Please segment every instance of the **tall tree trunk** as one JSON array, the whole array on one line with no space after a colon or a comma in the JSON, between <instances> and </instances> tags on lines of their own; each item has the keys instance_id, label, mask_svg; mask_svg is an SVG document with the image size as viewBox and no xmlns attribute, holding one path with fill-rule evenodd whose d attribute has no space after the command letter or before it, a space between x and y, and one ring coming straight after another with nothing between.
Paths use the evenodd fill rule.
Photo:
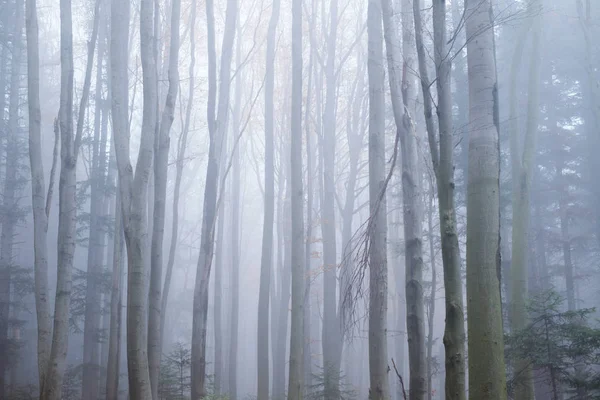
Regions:
<instances>
[{"instance_id":1,"label":"tall tree trunk","mask_svg":"<svg viewBox=\"0 0 600 400\"><path fill-rule=\"evenodd\" d=\"M428 226L428 236L430 259L430 263L432 275L431 288L429 299L428 320L427 345L426 343L427 359L427 396L428 400L432 400L433 390L432 382L433 378L433 351L435 307L437 284L436 257L433 230L433 222L434 202L433 185L431 185L429 189L429 196L430 198L427 216Z\"/></svg>"},{"instance_id":2,"label":"tall tree trunk","mask_svg":"<svg viewBox=\"0 0 600 400\"><path fill-rule=\"evenodd\" d=\"M107 400L118 400L119 378L120 355L121 349L121 327L122 305L122 298L123 234L122 217L120 196L117 193L114 216L115 220L114 225L113 250L112 267L110 313L109 344L107 369L106 392L106 396Z\"/></svg>"},{"instance_id":3,"label":"tall tree trunk","mask_svg":"<svg viewBox=\"0 0 600 400\"><path fill-rule=\"evenodd\" d=\"M8 131L6 137L6 163L2 194L2 226L0 236L0 351L3 355L0 359L0 397L7 396L8 386L6 382L6 373L9 368L7 356L10 352L11 340L9 336L10 322L12 318L11 303L11 284L13 272L13 248L15 240L15 232L19 218L19 211L18 182L20 178L19 169L20 148L19 107L20 100L19 89L21 81L22 35L24 20L24 7L23 0L15 1L14 29L12 37L12 47L9 106L8 111ZM12 366L11 371L16 367ZM11 379L11 386L14 385Z\"/></svg>"},{"instance_id":4,"label":"tall tree trunk","mask_svg":"<svg viewBox=\"0 0 600 400\"><path fill-rule=\"evenodd\" d=\"M79 130L76 138L73 129L73 57L71 0L60 0L61 36L61 84L59 118L61 145L61 167L59 185L59 218L58 237L57 278L52 342L49 362L40 398L46 400L59 400L62 395L62 385L66 362L68 343L69 317L69 310L72 280L72 272L75 244L76 205L75 199L76 191L76 169L78 149L80 140ZM82 95L82 106L87 99Z\"/></svg>"},{"instance_id":5,"label":"tall tree trunk","mask_svg":"<svg viewBox=\"0 0 600 400\"><path fill-rule=\"evenodd\" d=\"M269 393L269 304L273 246L274 204L274 161L273 116L274 72L276 30L279 18L280 6L280 0L274 0L272 4L272 12L268 29L266 63L265 92L265 188L261 261L260 284L258 306L257 351L257 398L262 399L268 399Z\"/></svg>"},{"instance_id":6,"label":"tall tree trunk","mask_svg":"<svg viewBox=\"0 0 600 400\"><path fill-rule=\"evenodd\" d=\"M515 333L526 328L528 319L526 305L528 288L527 277L527 239L529 232L531 179L534 167L535 145L538 127L539 101L539 82L541 21L538 16L534 16L533 27L532 50L528 81L528 105L525 138L522 152L520 151L518 130L511 129L511 152L517 152L512 156L513 180L512 185L513 197L512 260L510 271L511 275L511 307L510 311L511 328ZM527 359L517 359L514 364L514 369L519 372L514 383L516 400L534 400L533 376L531 365L531 361ZM537 12L532 9L533 0L528 5L530 12Z\"/></svg>"},{"instance_id":7,"label":"tall tree trunk","mask_svg":"<svg viewBox=\"0 0 600 400\"><path fill-rule=\"evenodd\" d=\"M162 283L163 251L164 226L165 222L166 200L169 149L170 145L170 131L174 118L175 106L179 84L179 73L178 69L180 40L179 35L181 0L172 0L168 76L169 84L159 128L154 141L155 158L154 163L154 206L151 257L148 333L148 358L153 398L158 399L158 388L162 347L161 314L167 312L162 307L161 289Z\"/></svg>"},{"instance_id":8,"label":"tall tree trunk","mask_svg":"<svg viewBox=\"0 0 600 400\"><path fill-rule=\"evenodd\" d=\"M41 124L40 88L39 33L36 0L26 0L27 63L28 73L29 140L29 148L32 194L32 206L34 226L34 266L35 300L38 331L37 332L37 352L38 360L39 388L44 387L44 379L50 350L51 328L48 299L48 267L47 236L49 207L51 199L51 192L46 194L42 154ZM56 163L56 147L52 166L53 170ZM52 188L52 175L48 186Z\"/></svg>"},{"instance_id":9,"label":"tall tree trunk","mask_svg":"<svg viewBox=\"0 0 600 400\"><path fill-rule=\"evenodd\" d=\"M504 356L502 317L500 290L499 207L499 136L498 93L491 0L466 0L465 6L467 18L466 23L470 106L469 121L469 163L467 209L467 274L469 381L469 398L475 400L505 400L507 396Z\"/></svg>"},{"instance_id":10,"label":"tall tree trunk","mask_svg":"<svg viewBox=\"0 0 600 400\"><path fill-rule=\"evenodd\" d=\"M303 320L305 286L304 267L304 202L302 177L303 173L302 150L302 81L303 77L302 36L302 9L301 0L292 0L292 79L291 110L291 178L290 182L291 192L291 272L292 276L291 301L291 323L288 395L288 400L302 400L304 392L303 383L304 383L303 354L304 339Z\"/></svg>"},{"instance_id":11,"label":"tall tree trunk","mask_svg":"<svg viewBox=\"0 0 600 400\"><path fill-rule=\"evenodd\" d=\"M417 49L427 131L431 157L436 179L440 220L440 232L444 270L446 317L444 337L446 378L445 383L445 394L448 399L465 400L465 386L464 344L465 338L461 273L460 268L461 263L460 259L454 200L454 170L453 153L454 149L452 115L451 82L451 59L447 44L446 19L446 1L438 0L433 1L434 52L437 92L437 110L439 133L439 149L438 145L438 135L433 120L433 111L430 87L431 83L428 78L424 46L422 36L422 26L419 0L414 0L413 12L415 20ZM431 397L431 370L428 376L429 387L428 397ZM432 353L428 347L428 354Z\"/></svg>"},{"instance_id":12,"label":"tall tree trunk","mask_svg":"<svg viewBox=\"0 0 600 400\"><path fill-rule=\"evenodd\" d=\"M231 224L231 233L232 253L230 277L231 308L229 328L230 335L229 348L229 365L228 369L229 375L229 398L232 400L237 400L238 396L237 392L238 336L239 314L239 302L240 286L239 282L240 258L240 212L241 204L240 200L241 180L241 176L240 155L239 146L234 146L232 179ZM242 93L243 94L241 69L242 67L241 52L242 46L242 32L238 18L236 22L237 37L236 54L236 63L237 73L235 79L235 103L232 116L234 137L237 137L241 132L240 120Z\"/></svg>"},{"instance_id":13,"label":"tall tree trunk","mask_svg":"<svg viewBox=\"0 0 600 400\"><path fill-rule=\"evenodd\" d=\"M148 183L152 167L153 147L156 122L156 61L152 50L153 34L153 8L151 0L142 0L140 4L140 42L143 78L143 109L140 147L135 171L131 164L129 151L128 78L127 74L129 17L129 4L113 0L111 4L111 81L113 134L119 177L119 189L128 260L127 303L127 353L130 400L152 399L147 350L148 292L148 270L146 237L148 232L146 219Z\"/></svg>"},{"instance_id":14,"label":"tall tree trunk","mask_svg":"<svg viewBox=\"0 0 600 400\"><path fill-rule=\"evenodd\" d=\"M196 36L195 36L197 0L192 0L191 6L190 25L190 60L188 76L188 100L182 129L177 146L176 173L174 188L171 241L170 243L168 260L161 300L161 331L162 347L164 344L164 333L169 292L173 269L175 262L175 255L177 247L178 235L179 209L179 201L187 141L190 126L191 112L194 99L195 79L194 80L195 61L195 44Z\"/></svg>"},{"instance_id":15,"label":"tall tree trunk","mask_svg":"<svg viewBox=\"0 0 600 400\"><path fill-rule=\"evenodd\" d=\"M416 97L415 79L410 71L414 71L414 43L412 37L412 20L409 16L412 9L410 0L402 0L402 14L407 17L403 19L403 35L404 57L403 74L400 78L400 57L395 54L393 45L388 45L388 67L394 117L399 134L402 153L403 212L404 228L406 276L406 319L409 348L410 388L410 400L424 400L427 389L427 379L424 325L424 311L422 277L423 271L421 210L419 206L420 197L420 186L418 170L417 136L410 112L410 104ZM394 43L391 20L393 9L388 0L385 3L386 40L390 43ZM401 109L404 102L404 110Z\"/></svg>"},{"instance_id":16,"label":"tall tree trunk","mask_svg":"<svg viewBox=\"0 0 600 400\"><path fill-rule=\"evenodd\" d=\"M218 395L222 394L222 389L221 382L224 370L223 365L223 331L222 326L223 308L222 303L223 287L223 269L225 265L223 252L225 236L225 205L223 201L219 207L217 221L218 226L217 233L215 255L214 301L213 306L213 322L214 344L214 363L213 386L214 393ZM225 148L222 155L226 154L226 138L223 138L223 144ZM225 157L221 157L221 165L224 165L227 161ZM226 196L226 189L223 187L223 196Z\"/></svg>"},{"instance_id":17,"label":"tall tree trunk","mask_svg":"<svg viewBox=\"0 0 600 400\"><path fill-rule=\"evenodd\" d=\"M193 313L191 368L191 394L192 400L198 400L205 396L206 344L206 335L208 304L208 288L214 249L214 239L217 205L217 196L221 155L224 150L223 142L227 131L227 122L229 110L229 105L231 64L238 7L237 0L228 0L227 7L220 68L220 88L218 108L216 118L214 110L215 106L216 68L214 45L214 16L212 0L206 1L209 49L209 95L207 112L210 140L204 199L200 253L198 261L194 294Z\"/></svg>"},{"instance_id":18,"label":"tall tree trunk","mask_svg":"<svg viewBox=\"0 0 600 400\"><path fill-rule=\"evenodd\" d=\"M88 50L88 68L91 72L94 45L97 41L98 55L96 61L94 128L94 133L90 177L90 219L87 258L87 280L85 300L85 309L82 384L82 400L96 400L99 393L100 368L99 361L99 342L101 306L100 278L103 266L104 236L103 229L101 225L102 211L104 207L104 186L106 149L100 149L101 135L101 123L107 111L102 105L103 73L102 65L105 47L104 36L99 26L100 16L100 1L96 1L96 6L91 40ZM83 121L79 119L77 128ZM80 116L84 115L80 109Z\"/></svg>"},{"instance_id":19,"label":"tall tree trunk","mask_svg":"<svg viewBox=\"0 0 600 400\"><path fill-rule=\"evenodd\" d=\"M380 0L369 0L367 21L368 43L369 118L369 205L370 209L369 238L369 326L368 330L370 385L369 398L375 400L386 400L390 397L389 392L387 348L387 266L386 243L387 228L386 221L386 205L384 189L386 159L385 154L385 115L384 86L382 12Z\"/></svg>"},{"instance_id":20,"label":"tall tree trunk","mask_svg":"<svg viewBox=\"0 0 600 400\"><path fill-rule=\"evenodd\" d=\"M321 339L323 356L324 388L324 398L328 400L339 399L340 366L337 360L341 358L342 342L340 336L340 327L337 312L336 302L337 294L337 257L335 211L335 157L337 92L335 64L336 58L336 50L338 7L338 0L331 0L329 11L329 31L327 35L327 57L325 67L325 79L326 85L325 106L323 112L323 180L322 188L323 192L321 208L321 226L323 241L323 260L324 264L323 283L323 326Z\"/></svg>"}]
</instances>

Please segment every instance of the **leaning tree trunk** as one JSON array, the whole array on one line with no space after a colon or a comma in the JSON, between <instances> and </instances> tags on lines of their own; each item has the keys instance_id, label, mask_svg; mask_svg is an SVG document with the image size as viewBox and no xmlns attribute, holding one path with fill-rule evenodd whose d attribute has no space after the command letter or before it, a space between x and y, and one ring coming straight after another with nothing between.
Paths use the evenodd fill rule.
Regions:
<instances>
[{"instance_id":1,"label":"leaning tree trunk","mask_svg":"<svg viewBox=\"0 0 600 400\"><path fill-rule=\"evenodd\" d=\"M390 396L389 392L387 346L387 265L386 242L387 229L386 220L386 203L384 189L386 159L385 154L385 117L384 84L382 15L381 2L377 0L369 0L367 21L368 43L369 118L369 194L370 220L368 229L369 253L369 305L368 340L369 344L370 400L387 400Z\"/></svg>"},{"instance_id":2,"label":"leaning tree trunk","mask_svg":"<svg viewBox=\"0 0 600 400\"><path fill-rule=\"evenodd\" d=\"M222 48L220 76L220 88L218 110L215 118L216 62L214 35L214 23L213 0L207 0L206 5L207 13L209 60L209 94L207 112L210 140L203 209L201 239L194 293L191 362L191 394L192 400L199 400L206 395L205 381L206 361L206 339L208 304L208 288L214 250L214 238L216 217L220 162L223 141L226 134L227 121L229 110L230 72L238 7L237 0L228 1L227 5L225 27Z\"/></svg>"},{"instance_id":3,"label":"leaning tree trunk","mask_svg":"<svg viewBox=\"0 0 600 400\"><path fill-rule=\"evenodd\" d=\"M466 23L467 44L470 106L469 121L469 163L467 207L467 280L468 332L469 398L475 400L503 400L507 399L500 286L499 210L499 130L498 101L494 39L492 25L492 5L490 0L466 0L465 6L467 18Z\"/></svg>"},{"instance_id":4,"label":"leaning tree trunk","mask_svg":"<svg viewBox=\"0 0 600 400\"><path fill-rule=\"evenodd\" d=\"M27 62L28 74L29 139L29 148L32 194L32 205L34 228L34 265L35 299L38 331L37 332L37 344L39 388L44 387L44 379L50 350L51 328L48 300L48 268L47 237L49 207L51 200L52 176L51 174L49 186L49 193L46 194L42 156L41 123L40 89L39 34L36 0L27 0L26 5ZM52 167L54 171L56 156L56 149L55 152Z\"/></svg>"},{"instance_id":5,"label":"leaning tree trunk","mask_svg":"<svg viewBox=\"0 0 600 400\"><path fill-rule=\"evenodd\" d=\"M111 96L113 132L119 179L119 190L128 261L127 302L127 349L129 392L130 400L152 399L147 352L148 292L147 282L149 273L146 246L147 229L146 218L148 183L152 165L153 147L156 123L156 62L152 49L153 33L153 8L151 0L142 0L140 6L140 42L143 78L143 109L140 148L135 171L131 163L129 151L128 78L127 74L129 17L129 3L113 0L111 4Z\"/></svg>"},{"instance_id":6,"label":"leaning tree trunk","mask_svg":"<svg viewBox=\"0 0 600 400\"><path fill-rule=\"evenodd\" d=\"M175 106L179 84L179 74L178 69L180 40L179 35L181 0L172 0L168 76L169 84L159 128L155 135L154 146L155 157L154 164L154 206L151 257L151 270L149 304L148 335L148 358L153 398L158 399L158 390L162 344L161 314L167 311L162 308L161 292L163 259L163 245L167 187L168 161L170 142L170 132L174 117Z\"/></svg>"},{"instance_id":7,"label":"leaning tree trunk","mask_svg":"<svg viewBox=\"0 0 600 400\"><path fill-rule=\"evenodd\" d=\"M304 381L303 356L304 337L303 320L305 286L304 271L304 217L303 212L304 202L302 176L303 174L302 161L302 61L302 9L301 0L292 0L292 79L291 110L291 178L290 182L291 192L291 269L292 277L291 300L291 325L289 367L288 400L301 400L304 394L303 385Z\"/></svg>"}]
</instances>

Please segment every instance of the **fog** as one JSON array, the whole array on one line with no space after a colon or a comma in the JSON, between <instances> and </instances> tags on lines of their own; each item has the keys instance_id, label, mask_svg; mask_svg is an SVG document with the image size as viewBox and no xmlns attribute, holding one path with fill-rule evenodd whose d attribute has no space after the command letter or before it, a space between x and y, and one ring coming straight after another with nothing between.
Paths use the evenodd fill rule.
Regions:
<instances>
[{"instance_id":1,"label":"fog","mask_svg":"<svg viewBox=\"0 0 600 400\"><path fill-rule=\"evenodd\" d=\"M550 400L600 398L600 339L598 283L600 279L600 49L598 45L600 6L589 0L0 0L0 399L170 400L199 399Z\"/></svg>"}]
</instances>

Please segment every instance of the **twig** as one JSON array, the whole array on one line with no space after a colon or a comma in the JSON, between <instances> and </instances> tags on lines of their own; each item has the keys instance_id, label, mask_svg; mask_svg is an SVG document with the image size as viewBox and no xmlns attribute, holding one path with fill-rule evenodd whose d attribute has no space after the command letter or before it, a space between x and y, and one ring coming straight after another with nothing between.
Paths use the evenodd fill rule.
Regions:
<instances>
[{"instance_id":1,"label":"twig","mask_svg":"<svg viewBox=\"0 0 600 400\"><path fill-rule=\"evenodd\" d=\"M392 357L392 363L396 374L400 382L403 396L404 400L407 400L407 397L404 384L403 379L396 366L394 359Z\"/></svg>"}]
</instances>

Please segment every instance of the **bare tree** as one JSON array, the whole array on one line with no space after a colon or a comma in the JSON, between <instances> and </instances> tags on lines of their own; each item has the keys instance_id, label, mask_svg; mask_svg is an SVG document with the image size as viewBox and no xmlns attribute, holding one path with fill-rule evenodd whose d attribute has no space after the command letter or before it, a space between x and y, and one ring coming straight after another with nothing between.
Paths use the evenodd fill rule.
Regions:
<instances>
[{"instance_id":1,"label":"bare tree","mask_svg":"<svg viewBox=\"0 0 600 400\"><path fill-rule=\"evenodd\" d=\"M269 24L267 38L266 70L265 81L265 167L263 231L258 312L257 355L257 373L258 385L257 392L258 398L269 398L269 308L270 288L273 248L274 205L274 167L273 108L274 74L276 30L279 18L280 6L280 0L273 0L272 5L272 12Z\"/></svg>"},{"instance_id":2,"label":"bare tree","mask_svg":"<svg viewBox=\"0 0 600 400\"><path fill-rule=\"evenodd\" d=\"M390 398L389 391L387 349L387 268L386 237L387 233L386 214L385 188L385 116L383 50L382 11L381 0L369 0L367 21L368 43L369 118L369 190L370 226L368 231L369 239L369 318L368 338L369 346L370 398L374 400L386 400Z\"/></svg>"},{"instance_id":3,"label":"bare tree","mask_svg":"<svg viewBox=\"0 0 600 400\"><path fill-rule=\"evenodd\" d=\"M154 146L155 157L154 164L154 209L151 254L151 267L148 333L148 358L153 397L158 399L158 385L162 347L161 314L167 312L162 307L161 288L162 284L163 256L163 244L165 217L168 167L168 159L170 143L170 131L174 118L175 106L179 84L179 73L178 69L180 40L179 41L181 0L172 0L171 7L171 20L168 73L169 84L159 128L155 137Z\"/></svg>"},{"instance_id":4,"label":"bare tree","mask_svg":"<svg viewBox=\"0 0 600 400\"><path fill-rule=\"evenodd\" d=\"M305 293L304 260L304 201L302 177L303 173L302 160L302 77L302 9L301 0L292 0L292 80L291 111L291 178L290 182L291 196L291 266L292 280L291 303L291 325L289 367L288 400L299 400L303 398L304 371L303 364L304 332L303 325L304 297Z\"/></svg>"},{"instance_id":5,"label":"bare tree","mask_svg":"<svg viewBox=\"0 0 600 400\"><path fill-rule=\"evenodd\" d=\"M227 130L227 122L229 110L231 63L235 33L235 29L238 9L237 0L228 1L227 5L225 27L222 48L220 75L219 101L215 120L216 70L216 59L214 41L214 16L212 0L206 1L209 57L209 94L207 114L210 140L203 209L201 240L194 293L191 366L192 386L191 391L193 400L198 400L205 396L206 344L206 335L208 304L208 288L214 250L214 242L220 162L224 140Z\"/></svg>"},{"instance_id":6,"label":"bare tree","mask_svg":"<svg viewBox=\"0 0 600 400\"><path fill-rule=\"evenodd\" d=\"M152 50L153 34L153 6L151 0L142 0L140 4L140 42L143 77L143 87L144 101L140 147L135 170L131 164L129 151L130 143L128 104L128 73L127 62L128 58L129 4L113 0L111 4L111 77L113 135L119 179L119 190L128 261L127 304L127 351L129 386L129 392L131 400L152 399L147 353L148 289L147 285L148 267L146 248L147 229L146 214L148 183L152 165L154 135L156 123L156 112L155 107L157 95L156 78L156 60Z\"/></svg>"},{"instance_id":7,"label":"bare tree","mask_svg":"<svg viewBox=\"0 0 600 400\"><path fill-rule=\"evenodd\" d=\"M470 107L469 120L469 163L467 209L467 278L469 393L469 398L475 400L506 400L506 386L500 289L499 240L499 127L496 67L492 19L492 4L490 0L465 0L467 47Z\"/></svg>"}]
</instances>

